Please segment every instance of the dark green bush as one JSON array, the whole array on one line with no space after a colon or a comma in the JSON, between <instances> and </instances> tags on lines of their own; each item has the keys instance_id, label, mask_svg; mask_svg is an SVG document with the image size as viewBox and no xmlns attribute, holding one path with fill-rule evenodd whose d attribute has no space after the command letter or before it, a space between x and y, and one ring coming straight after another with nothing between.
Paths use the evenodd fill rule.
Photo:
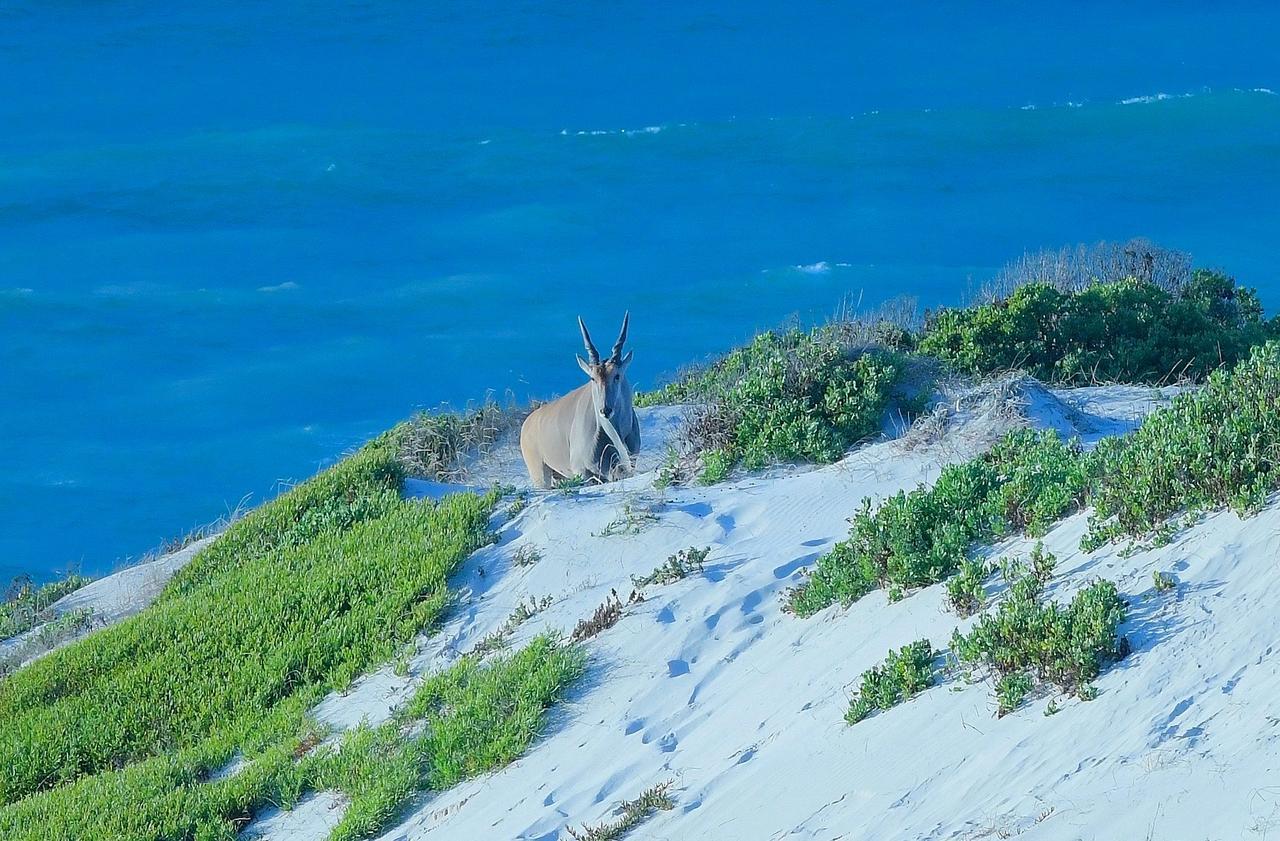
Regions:
<instances>
[{"instance_id":1,"label":"dark green bush","mask_svg":"<svg viewBox=\"0 0 1280 841\"><path fill-rule=\"evenodd\" d=\"M1064 692L1082 692L1106 664L1124 656L1128 647L1116 631L1125 616L1125 605L1112 582L1100 580L1078 593L1066 608L1043 599L1044 580L1033 571L1020 569L1013 573L1007 595L994 613L983 616L969 634L953 633L952 652L962 665L989 669L996 677L1000 716L1012 710L1032 688L1032 679L1049 684Z\"/></svg>"},{"instance_id":2,"label":"dark green bush","mask_svg":"<svg viewBox=\"0 0 1280 841\"><path fill-rule=\"evenodd\" d=\"M1216 372L1202 390L1177 396L1170 406L1153 412L1136 432L1126 438L1103 440L1092 455L1093 471L1100 477L1090 499L1095 509L1085 547L1091 549L1115 537L1147 534L1179 511L1228 506L1242 514L1260 509L1269 493L1280 488L1280 343L1273 342L1257 349L1232 371Z\"/></svg>"},{"instance_id":3,"label":"dark green bush","mask_svg":"<svg viewBox=\"0 0 1280 841\"><path fill-rule=\"evenodd\" d=\"M848 338L833 327L764 333L706 369L694 372L660 390L637 398L638 405L689 402L698 406L686 430L686 449L704 456L703 482L719 481L737 464L752 470L774 462L833 462L859 441L879 431L894 388L903 373L903 358L895 352L850 346Z\"/></svg>"},{"instance_id":4,"label":"dark green bush","mask_svg":"<svg viewBox=\"0 0 1280 841\"><path fill-rule=\"evenodd\" d=\"M932 355L970 374L983 375L1020 368L1047 382L1082 384L1099 381L1160 382L1182 378L1200 380L1219 367L1233 364L1276 332L1276 324L1264 322L1256 292L1219 273L1197 269L1186 284L1170 292L1149 281L1129 279L1094 284L1078 291L1062 291L1047 283L1031 283L1016 289L1005 299L967 309L945 309L928 317L918 351Z\"/></svg>"},{"instance_id":5,"label":"dark green bush","mask_svg":"<svg viewBox=\"0 0 1280 841\"><path fill-rule=\"evenodd\" d=\"M920 639L895 652L891 650L883 664L871 668L863 673L858 694L852 699L845 720L854 725L876 710L886 710L912 697L934 683L933 663L937 655L928 639Z\"/></svg>"},{"instance_id":6,"label":"dark green bush","mask_svg":"<svg viewBox=\"0 0 1280 841\"><path fill-rule=\"evenodd\" d=\"M987 453L971 461L945 468L933 486L895 494L873 512L869 498L852 521L852 534L820 559L810 580L790 594L790 608L803 617L836 602L851 603L877 587L890 587L899 591L940 582L960 569L973 543L1020 531L1041 535L1054 521L1079 505L1090 480L1086 463L1075 444L1061 441L1056 432L1021 430L1009 434Z\"/></svg>"}]
</instances>

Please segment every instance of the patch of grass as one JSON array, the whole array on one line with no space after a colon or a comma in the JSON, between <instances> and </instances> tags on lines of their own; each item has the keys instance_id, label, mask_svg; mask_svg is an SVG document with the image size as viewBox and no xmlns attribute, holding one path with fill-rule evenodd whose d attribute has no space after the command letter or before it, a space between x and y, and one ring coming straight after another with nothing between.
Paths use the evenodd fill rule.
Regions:
<instances>
[{"instance_id":1,"label":"patch of grass","mask_svg":"<svg viewBox=\"0 0 1280 841\"><path fill-rule=\"evenodd\" d=\"M497 498L458 494L433 505L401 499L396 452L381 440L240 520L178 574L149 610L35 661L0 684L0 804L10 804L43 789L62 786L86 776L163 756L160 768L185 756L210 757L208 745L271 746L299 728L300 713L368 668L393 656L398 647L438 618L446 602L445 578L464 557L488 539L487 519Z\"/></svg>"},{"instance_id":2,"label":"patch of grass","mask_svg":"<svg viewBox=\"0 0 1280 841\"><path fill-rule=\"evenodd\" d=\"M1219 273L1199 269L1175 289L1166 290L1152 281L1125 276L1066 292L1045 281L1018 286L1008 297L970 308L942 310L929 317L917 348L970 374L981 376L1021 368L1042 381L1077 385L1113 381L1159 383L1180 379L1201 380L1218 367L1232 365L1275 332L1276 325L1265 322L1256 292Z\"/></svg>"},{"instance_id":3,"label":"patch of grass","mask_svg":"<svg viewBox=\"0 0 1280 841\"><path fill-rule=\"evenodd\" d=\"M702 573L704 563L710 551L710 547L701 548L691 547L679 551L671 556L662 564L644 576L631 576L633 586L640 587L673 583L694 574Z\"/></svg>"},{"instance_id":4,"label":"patch of grass","mask_svg":"<svg viewBox=\"0 0 1280 841\"><path fill-rule=\"evenodd\" d=\"M486 454L502 435L518 426L527 413L511 405L503 406L490 399L464 412L422 412L395 427L390 433L398 451L398 460L409 475L445 482L464 481L467 475L466 458Z\"/></svg>"},{"instance_id":5,"label":"patch of grass","mask_svg":"<svg viewBox=\"0 0 1280 841\"><path fill-rule=\"evenodd\" d=\"M37 587L28 576L21 576L13 580L0 607L0 640L11 638L53 618L48 609L60 599L88 583L91 579L73 574Z\"/></svg>"},{"instance_id":6,"label":"patch of grass","mask_svg":"<svg viewBox=\"0 0 1280 841\"><path fill-rule=\"evenodd\" d=\"M1090 498L1095 509L1084 545L1091 549L1118 538L1151 534L1181 511L1200 511L1227 506L1243 516L1260 509L1270 493L1280 488L1280 342L1272 342L1254 350L1250 357L1232 370L1216 372L1202 389L1177 396L1168 407L1154 411L1130 437L1101 441L1094 454L1099 481ZM1165 529L1162 542L1166 542L1172 529Z\"/></svg>"},{"instance_id":7,"label":"patch of grass","mask_svg":"<svg viewBox=\"0 0 1280 841\"><path fill-rule=\"evenodd\" d=\"M668 793L674 781L667 781L645 791L636 799L624 802L615 810L616 818L593 826L585 825L579 831L567 826L565 830L574 841L614 841L623 837L659 810L667 811L675 808L675 802Z\"/></svg>"},{"instance_id":8,"label":"patch of grass","mask_svg":"<svg viewBox=\"0 0 1280 841\"><path fill-rule=\"evenodd\" d=\"M906 364L902 354L864 344L838 324L806 331L797 330L766 332L704 369L692 372L657 392L642 396L637 404L693 403L683 435L685 452L701 458L700 482L711 483L722 480L737 465L753 470L773 462L833 462L851 446L878 432Z\"/></svg>"},{"instance_id":9,"label":"patch of grass","mask_svg":"<svg viewBox=\"0 0 1280 841\"><path fill-rule=\"evenodd\" d=\"M933 664L937 655L928 639L920 639L896 651L891 651L882 665L875 666L863 673L858 693L851 701L846 717L848 724L856 724L876 710L887 710L908 699L934 684L935 678Z\"/></svg>"},{"instance_id":10,"label":"patch of grass","mask_svg":"<svg viewBox=\"0 0 1280 841\"><path fill-rule=\"evenodd\" d=\"M852 520L852 534L820 559L809 581L789 593L789 609L805 617L837 602L847 604L882 586L900 593L943 581L960 570L973 544L1020 531L1041 535L1055 520L1081 505L1091 478L1076 444L1062 441L1055 432L1022 430L1010 433L985 454L973 460L945 468L934 485L892 495L873 511L869 498Z\"/></svg>"},{"instance_id":11,"label":"patch of grass","mask_svg":"<svg viewBox=\"0 0 1280 841\"><path fill-rule=\"evenodd\" d=\"M1127 655L1127 642L1116 631L1125 616L1125 605L1113 583L1101 579L1078 593L1066 608L1044 599L1044 583L1033 571L1020 567L1011 569L1012 578L1006 595L994 613L984 615L967 635L955 630L951 648L960 665L988 669L995 677L1000 716L1015 709L1039 681L1061 691L1089 694L1087 687L1098 676L1104 666Z\"/></svg>"},{"instance_id":12,"label":"patch of grass","mask_svg":"<svg viewBox=\"0 0 1280 841\"><path fill-rule=\"evenodd\" d=\"M1155 569L1152 574L1153 586L1157 593L1165 593L1176 589L1177 585L1176 580L1169 574Z\"/></svg>"}]
</instances>

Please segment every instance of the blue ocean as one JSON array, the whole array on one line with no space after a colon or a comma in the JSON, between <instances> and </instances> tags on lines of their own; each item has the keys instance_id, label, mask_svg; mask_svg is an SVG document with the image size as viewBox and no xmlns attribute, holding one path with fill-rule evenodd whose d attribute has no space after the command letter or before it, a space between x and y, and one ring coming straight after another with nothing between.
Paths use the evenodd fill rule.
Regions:
<instances>
[{"instance_id":1,"label":"blue ocean","mask_svg":"<svg viewBox=\"0 0 1280 841\"><path fill-rule=\"evenodd\" d=\"M576 314L607 342L629 308L639 386L788 319L822 320L847 300L866 307L906 294L927 307L960 302L1001 264L1027 250L1143 235L1258 287L1271 313L1280 307L1275 245L1280 242L1280 5L1136 3L843 3L461 2L91 3L9 0L0 9L0 580L24 571L40 579L72 568L98 575L168 538L300 480L415 410L511 393L521 401L578 385Z\"/></svg>"}]
</instances>

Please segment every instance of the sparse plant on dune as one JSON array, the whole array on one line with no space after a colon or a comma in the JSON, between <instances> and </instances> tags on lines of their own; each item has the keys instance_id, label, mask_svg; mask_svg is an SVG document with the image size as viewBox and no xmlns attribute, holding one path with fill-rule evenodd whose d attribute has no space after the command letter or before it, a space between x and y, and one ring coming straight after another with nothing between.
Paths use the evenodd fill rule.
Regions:
<instances>
[{"instance_id":1,"label":"sparse plant on dune","mask_svg":"<svg viewBox=\"0 0 1280 841\"><path fill-rule=\"evenodd\" d=\"M1165 593L1176 589L1177 585L1176 580L1169 574L1155 569L1152 574L1153 586L1157 593Z\"/></svg>"},{"instance_id":2,"label":"sparse plant on dune","mask_svg":"<svg viewBox=\"0 0 1280 841\"><path fill-rule=\"evenodd\" d=\"M640 587L673 583L694 574L702 572L704 562L710 551L710 547L701 548L691 547L673 554L662 564L644 576L631 576L633 586Z\"/></svg>"},{"instance_id":3,"label":"sparse plant on dune","mask_svg":"<svg viewBox=\"0 0 1280 841\"><path fill-rule=\"evenodd\" d=\"M591 617L579 621L570 636L570 642L575 643L585 641L614 626L622 618L622 603L616 591L612 591L606 599L594 612Z\"/></svg>"},{"instance_id":4,"label":"sparse plant on dune","mask_svg":"<svg viewBox=\"0 0 1280 841\"><path fill-rule=\"evenodd\" d=\"M676 804L669 792L673 785L673 781L667 781L645 791L636 799L623 802L614 812L618 817L610 821L604 821L594 826L584 825L579 831L567 826L565 830L574 841L614 841L623 837L633 829L656 812L674 809Z\"/></svg>"},{"instance_id":5,"label":"sparse plant on dune","mask_svg":"<svg viewBox=\"0 0 1280 841\"><path fill-rule=\"evenodd\" d=\"M638 534L650 525L657 522L659 518L657 513L661 507L661 503L644 501L634 498L624 501L622 508L617 517L604 526L597 536L603 537Z\"/></svg>"},{"instance_id":6,"label":"sparse plant on dune","mask_svg":"<svg viewBox=\"0 0 1280 841\"><path fill-rule=\"evenodd\" d=\"M540 551L536 547L531 544L526 543L517 548L513 553L511 557L512 564L518 567L526 567L531 566L540 561L542 556Z\"/></svg>"}]
</instances>

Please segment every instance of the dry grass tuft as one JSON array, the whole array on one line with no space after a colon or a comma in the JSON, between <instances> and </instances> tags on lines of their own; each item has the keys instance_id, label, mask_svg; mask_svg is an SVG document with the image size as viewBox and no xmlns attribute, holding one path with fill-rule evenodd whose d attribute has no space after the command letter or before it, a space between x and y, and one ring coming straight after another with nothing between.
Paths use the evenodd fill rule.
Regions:
<instances>
[{"instance_id":1,"label":"dry grass tuft","mask_svg":"<svg viewBox=\"0 0 1280 841\"><path fill-rule=\"evenodd\" d=\"M574 841L614 841L622 837L659 810L666 811L675 808L675 802L668 792L675 782L670 780L647 789L638 798L622 803L614 812L619 816L614 820L600 823L594 826L584 825L580 831L567 826L565 830Z\"/></svg>"}]
</instances>

